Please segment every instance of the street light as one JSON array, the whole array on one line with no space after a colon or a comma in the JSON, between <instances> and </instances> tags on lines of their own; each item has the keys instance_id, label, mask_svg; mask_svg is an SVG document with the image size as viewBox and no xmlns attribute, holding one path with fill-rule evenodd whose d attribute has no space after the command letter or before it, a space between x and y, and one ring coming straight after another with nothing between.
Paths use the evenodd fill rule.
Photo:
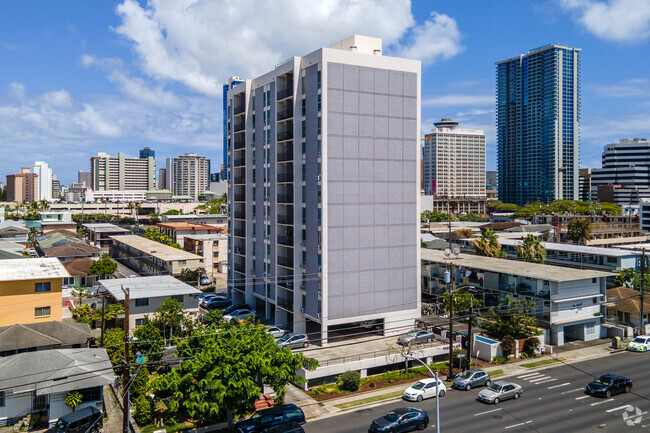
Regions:
<instances>
[{"instance_id":1,"label":"street light","mask_svg":"<svg viewBox=\"0 0 650 433\"><path fill-rule=\"evenodd\" d=\"M438 379L438 372L434 373L429 367L428 365L418 358L408 354L404 356L407 358L407 359L417 361L424 365L430 373L436 380L435 384L436 400L436 433L440 433L440 424L439 419L440 421L439 410L439 402Z\"/></svg>"}]
</instances>

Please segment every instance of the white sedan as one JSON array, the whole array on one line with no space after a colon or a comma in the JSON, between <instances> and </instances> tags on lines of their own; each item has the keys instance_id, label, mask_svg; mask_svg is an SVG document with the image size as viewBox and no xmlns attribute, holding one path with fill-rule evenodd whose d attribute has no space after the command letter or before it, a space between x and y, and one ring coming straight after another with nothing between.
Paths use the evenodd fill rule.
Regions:
<instances>
[{"instance_id":1,"label":"white sedan","mask_svg":"<svg viewBox=\"0 0 650 433\"><path fill-rule=\"evenodd\" d=\"M403 397L405 400L414 401L421 401L427 398L436 397L436 378L430 378L428 379L423 379L415 383L405 390ZM446 385L438 378L438 396L443 397L446 393Z\"/></svg>"},{"instance_id":2,"label":"white sedan","mask_svg":"<svg viewBox=\"0 0 650 433\"><path fill-rule=\"evenodd\" d=\"M287 332L287 331L277 326L269 326L267 329L267 333L274 337L275 338L280 338L284 336Z\"/></svg>"},{"instance_id":3,"label":"white sedan","mask_svg":"<svg viewBox=\"0 0 650 433\"><path fill-rule=\"evenodd\" d=\"M241 309L233 311L229 314L223 316L223 321L232 321L234 322L240 320L245 320L249 318L255 318L255 311L247 309Z\"/></svg>"},{"instance_id":4,"label":"white sedan","mask_svg":"<svg viewBox=\"0 0 650 433\"><path fill-rule=\"evenodd\" d=\"M630 351L645 352L650 350L650 336L638 336L631 342L630 342L627 348Z\"/></svg>"}]
</instances>

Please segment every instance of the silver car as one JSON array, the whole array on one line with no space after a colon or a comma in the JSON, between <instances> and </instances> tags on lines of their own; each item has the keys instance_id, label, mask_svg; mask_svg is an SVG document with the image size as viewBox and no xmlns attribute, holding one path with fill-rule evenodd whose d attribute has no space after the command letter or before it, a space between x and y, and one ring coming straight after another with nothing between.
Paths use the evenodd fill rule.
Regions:
<instances>
[{"instance_id":1,"label":"silver car","mask_svg":"<svg viewBox=\"0 0 650 433\"><path fill-rule=\"evenodd\" d=\"M239 320L245 320L249 318L255 318L255 311L247 309L240 309L232 312L223 316L223 321L230 321L235 322Z\"/></svg>"},{"instance_id":2,"label":"silver car","mask_svg":"<svg viewBox=\"0 0 650 433\"><path fill-rule=\"evenodd\" d=\"M484 385L489 387L492 384L489 374L483 370L479 369L472 369L464 372L459 375L454 381L452 387L456 389L461 389L469 391L473 388Z\"/></svg>"},{"instance_id":3,"label":"silver car","mask_svg":"<svg viewBox=\"0 0 650 433\"><path fill-rule=\"evenodd\" d=\"M501 382L495 382L487 388L481 391L478 396L478 400L488 403L498 404L500 401L512 398L517 400L523 391L522 387L520 385L513 383L499 381Z\"/></svg>"},{"instance_id":4,"label":"silver car","mask_svg":"<svg viewBox=\"0 0 650 433\"><path fill-rule=\"evenodd\" d=\"M275 338L280 338L284 336L287 332L287 331L277 326L269 326L267 329L267 333L274 337Z\"/></svg>"},{"instance_id":5,"label":"silver car","mask_svg":"<svg viewBox=\"0 0 650 433\"><path fill-rule=\"evenodd\" d=\"M430 343L434 338L433 332L426 330L417 330L401 336L398 339L397 343L401 345L406 346L411 344L422 343Z\"/></svg>"},{"instance_id":6,"label":"silver car","mask_svg":"<svg viewBox=\"0 0 650 433\"><path fill-rule=\"evenodd\" d=\"M276 341L276 345L280 347L297 348L305 348L309 346L309 337L305 334L287 334L282 337Z\"/></svg>"}]
</instances>

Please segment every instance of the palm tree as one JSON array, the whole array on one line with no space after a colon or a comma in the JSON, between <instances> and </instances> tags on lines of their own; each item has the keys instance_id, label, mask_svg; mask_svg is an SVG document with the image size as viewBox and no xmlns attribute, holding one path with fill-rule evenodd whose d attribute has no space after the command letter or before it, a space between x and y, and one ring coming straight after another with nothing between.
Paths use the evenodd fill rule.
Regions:
<instances>
[{"instance_id":1,"label":"palm tree","mask_svg":"<svg viewBox=\"0 0 650 433\"><path fill-rule=\"evenodd\" d=\"M528 262L539 263L544 263L546 256L546 251L544 247L541 243L541 239L529 233L523 240L522 244L517 246L517 254L518 258Z\"/></svg>"},{"instance_id":2,"label":"palm tree","mask_svg":"<svg viewBox=\"0 0 650 433\"><path fill-rule=\"evenodd\" d=\"M474 240L474 244L476 251L477 255L485 256L490 257L501 257L501 246L498 240L498 236L496 234L492 229L488 228L482 228L480 237Z\"/></svg>"},{"instance_id":3,"label":"palm tree","mask_svg":"<svg viewBox=\"0 0 650 433\"><path fill-rule=\"evenodd\" d=\"M37 207L41 212L44 212L50 210L50 205L48 201L43 199L38 202Z\"/></svg>"}]
</instances>

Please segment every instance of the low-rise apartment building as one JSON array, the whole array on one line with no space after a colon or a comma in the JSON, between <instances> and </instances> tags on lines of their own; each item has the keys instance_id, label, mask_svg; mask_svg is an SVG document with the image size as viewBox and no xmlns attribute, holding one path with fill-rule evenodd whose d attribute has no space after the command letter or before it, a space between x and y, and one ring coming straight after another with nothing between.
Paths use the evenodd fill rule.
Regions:
<instances>
[{"instance_id":1,"label":"low-rise apartment building","mask_svg":"<svg viewBox=\"0 0 650 433\"><path fill-rule=\"evenodd\" d=\"M101 248L109 248L111 244L111 237L119 235L124 235L130 233L130 231L124 228L108 223L88 223L83 225L88 234L88 239L91 245Z\"/></svg>"},{"instance_id":2,"label":"low-rise apartment building","mask_svg":"<svg viewBox=\"0 0 650 433\"><path fill-rule=\"evenodd\" d=\"M443 251L422 249L422 281L424 293L441 293L448 289L444 279L444 272L448 269L450 261L455 265L454 279L457 288L463 286L473 286L482 290L485 306L496 306L508 295L515 298L530 300L535 304L530 313L536 315L539 325L550 330L547 343L560 346L571 340L580 340L587 341L601 338L601 305L604 301L606 290L606 279L613 276L613 273L593 270L577 269L531 263L524 264L511 260L463 254L447 257Z\"/></svg>"},{"instance_id":3,"label":"low-rise apartment building","mask_svg":"<svg viewBox=\"0 0 650 433\"><path fill-rule=\"evenodd\" d=\"M213 279L215 273L227 273L227 268L228 236L225 234L205 234L201 235L189 235L184 237L184 250L198 255L204 257L206 274Z\"/></svg>"},{"instance_id":4,"label":"low-rise apartment building","mask_svg":"<svg viewBox=\"0 0 650 433\"><path fill-rule=\"evenodd\" d=\"M189 235L214 234L221 233L226 230L219 227L203 224L197 224L185 222L171 222L167 223L158 223L157 226L164 234L173 240L173 242L177 243L182 247L184 247L184 238Z\"/></svg>"},{"instance_id":5,"label":"low-rise apartment building","mask_svg":"<svg viewBox=\"0 0 650 433\"><path fill-rule=\"evenodd\" d=\"M0 326L6 326L50 321L55 320L59 322L62 318L62 279L70 276L58 259L54 258L34 258L32 259L16 259L0 260Z\"/></svg>"},{"instance_id":6,"label":"low-rise apartment building","mask_svg":"<svg viewBox=\"0 0 650 433\"><path fill-rule=\"evenodd\" d=\"M110 249L112 257L121 261L142 275L180 275L182 269L195 270L200 267L205 268L205 263L204 258L195 254L135 235L111 236L112 242Z\"/></svg>"},{"instance_id":7,"label":"low-rise apartment building","mask_svg":"<svg viewBox=\"0 0 650 433\"><path fill-rule=\"evenodd\" d=\"M125 290L128 289L129 297L129 323L130 329L143 324L145 315L153 315L156 309L160 307L164 301L171 298L177 300L187 312L198 313L198 296L203 292L168 275L156 276L128 278L105 280L99 281L99 294L106 297L109 303L124 303L126 298Z\"/></svg>"},{"instance_id":8,"label":"low-rise apartment building","mask_svg":"<svg viewBox=\"0 0 650 433\"><path fill-rule=\"evenodd\" d=\"M161 222L164 223L181 223L179 222L198 224L214 225L218 226L223 225L227 225L227 215L223 214L198 214L176 215L166 215L162 214L161 217Z\"/></svg>"}]
</instances>

